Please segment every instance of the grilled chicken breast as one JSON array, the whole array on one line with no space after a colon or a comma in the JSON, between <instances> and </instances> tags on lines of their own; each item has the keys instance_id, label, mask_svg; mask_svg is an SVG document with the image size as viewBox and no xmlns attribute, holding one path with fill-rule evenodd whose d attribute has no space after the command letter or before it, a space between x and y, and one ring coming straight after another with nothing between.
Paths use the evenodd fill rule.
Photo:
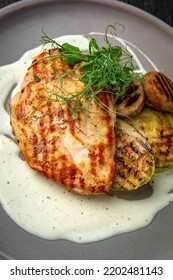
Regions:
<instances>
[{"instance_id":1,"label":"grilled chicken breast","mask_svg":"<svg viewBox=\"0 0 173 280\"><path fill-rule=\"evenodd\" d=\"M79 79L80 71L74 71L71 75L66 73L73 69L65 63L61 58L57 56L59 49L53 49L40 54L33 61L32 67L29 69L24 79L21 91L14 96L11 102L11 123L15 135L24 156L30 167L51 179L65 186L69 190L81 194L103 194L110 191L115 175L115 163L114 159L115 151L115 140L114 129L115 119L113 99L110 94L104 93L99 93L97 101L93 100L87 103L86 98L87 110L84 112L80 111L74 116L73 111L74 102L65 102L61 99L57 100L58 96L69 97L82 91L86 87ZM99 103L105 104L110 110L106 110ZM67 74L62 80L59 76L63 74Z\"/></svg>"}]
</instances>

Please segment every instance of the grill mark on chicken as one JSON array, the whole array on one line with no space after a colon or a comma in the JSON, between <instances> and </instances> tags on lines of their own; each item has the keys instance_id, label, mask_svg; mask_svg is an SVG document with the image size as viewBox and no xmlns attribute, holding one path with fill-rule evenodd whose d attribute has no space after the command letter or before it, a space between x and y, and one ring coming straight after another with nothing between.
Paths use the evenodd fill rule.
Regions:
<instances>
[{"instance_id":1,"label":"grill mark on chicken","mask_svg":"<svg viewBox=\"0 0 173 280\"><path fill-rule=\"evenodd\" d=\"M54 120L53 115L54 111L51 105L52 105L52 102L47 102L48 113L46 114L48 114L49 128L51 134L55 129L55 127L53 121Z\"/></svg>"},{"instance_id":2,"label":"grill mark on chicken","mask_svg":"<svg viewBox=\"0 0 173 280\"><path fill-rule=\"evenodd\" d=\"M70 172L69 177L70 185L73 189L75 187L74 182L76 178L77 171L76 168L70 168ZM83 188L82 182L81 181L80 187Z\"/></svg>"},{"instance_id":3,"label":"grill mark on chicken","mask_svg":"<svg viewBox=\"0 0 173 280\"><path fill-rule=\"evenodd\" d=\"M57 140L53 133L55 130L55 126L53 122L53 118L52 111L53 110L51 105L53 104L51 102L47 102L48 109L49 113L48 118L48 123L49 129L47 130L51 131L48 133L52 134L51 147L53 148L50 148L50 159L51 157L50 161L54 163L50 169L51 171L51 177L54 181L56 178L56 165L55 167L56 159L56 144Z\"/></svg>"},{"instance_id":4,"label":"grill mark on chicken","mask_svg":"<svg viewBox=\"0 0 173 280\"><path fill-rule=\"evenodd\" d=\"M104 155L105 148L103 144L101 142L98 146L99 154L99 164L102 165L103 165L105 160Z\"/></svg>"},{"instance_id":5,"label":"grill mark on chicken","mask_svg":"<svg viewBox=\"0 0 173 280\"><path fill-rule=\"evenodd\" d=\"M65 181L67 174L68 171L66 163L67 158L66 155L61 155L59 158L59 159L61 166L60 171L59 169L60 177L60 181L64 186L66 182ZM53 167L54 169L54 166ZM53 173L53 170L52 171Z\"/></svg>"},{"instance_id":6,"label":"grill mark on chicken","mask_svg":"<svg viewBox=\"0 0 173 280\"><path fill-rule=\"evenodd\" d=\"M38 154L42 151L39 149L40 145L38 141L38 138L33 128L31 128L30 131L31 135L33 135L31 142L32 148L32 154L33 160L33 164L36 164L37 166L38 160Z\"/></svg>"},{"instance_id":7,"label":"grill mark on chicken","mask_svg":"<svg viewBox=\"0 0 173 280\"><path fill-rule=\"evenodd\" d=\"M69 108L67 110L67 115L69 127L70 131L73 136L75 136L74 122L75 122L72 116L72 114Z\"/></svg>"},{"instance_id":8,"label":"grill mark on chicken","mask_svg":"<svg viewBox=\"0 0 173 280\"><path fill-rule=\"evenodd\" d=\"M108 126L107 131L108 146L109 145L114 145L114 132L113 132L111 127L109 126ZM104 118L108 125L109 124L111 120L111 118L115 118L114 117L115 112L111 111L113 112L110 112L110 114L105 114L105 110L103 108L102 111L103 109L103 114ZM110 105L108 101L108 97L107 99L104 93L100 93L102 94L99 94L99 97L102 103L105 104L109 111Z\"/></svg>"},{"instance_id":9,"label":"grill mark on chicken","mask_svg":"<svg viewBox=\"0 0 173 280\"><path fill-rule=\"evenodd\" d=\"M90 158L91 172L91 174L95 176L96 174L96 163L97 165L96 160L96 152L94 148L92 148L92 152L91 150L89 154Z\"/></svg>"},{"instance_id":10,"label":"grill mark on chicken","mask_svg":"<svg viewBox=\"0 0 173 280\"><path fill-rule=\"evenodd\" d=\"M84 178L79 177L81 178L79 178L80 184L79 183L81 190L83 190L85 186L85 182ZM73 181L74 183L74 180Z\"/></svg>"},{"instance_id":11,"label":"grill mark on chicken","mask_svg":"<svg viewBox=\"0 0 173 280\"><path fill-rule=\"evenodd\" d=\"M42 152L43 155L42 158L43 161L47 161L48 157L47 144L48 144L47 142L46 135L46 131L43 120L42 119L41 117L40 122L40 130L41 138L40 149L40 153Z\"/></svg>"}]
</instances>

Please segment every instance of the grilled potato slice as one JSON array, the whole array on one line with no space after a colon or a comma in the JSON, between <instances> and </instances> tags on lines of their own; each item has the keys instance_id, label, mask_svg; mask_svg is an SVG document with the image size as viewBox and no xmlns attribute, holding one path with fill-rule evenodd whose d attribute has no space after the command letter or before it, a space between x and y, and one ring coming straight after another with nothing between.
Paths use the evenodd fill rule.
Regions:
<instances>
[{"instance_id":1,"label":"grilled potato slice","mask_svg":"<svg viewBox=\"0 0 173 280\"><path fill-rule=\"evenodd\" d=\"M155 162L153 153L151 147L143 136L134 129L133 127L123 120L117 119L116 144L117 142L115 159L116 165L116 173L115 178L112 189L115 190L124 190L131 191L137 189L147 183L151 178L154 173L155 167Z\"/></svg>"},{"instance_id":2,"label":"grilled potato slice","mask_svg":"<svg viewBox=\"0 0 173 280\"><path fill-rule=\"evenodd\" d=\"M130 119L125 120L130 124L139 132L145 137L151 146L155 156L156 166L156 171L161 172L159 171L165 170L173 166L173 114L169 113L164 113L157 111L153 109L145 108L142 112L135 116Z\"/></svg>"}]
</instances>

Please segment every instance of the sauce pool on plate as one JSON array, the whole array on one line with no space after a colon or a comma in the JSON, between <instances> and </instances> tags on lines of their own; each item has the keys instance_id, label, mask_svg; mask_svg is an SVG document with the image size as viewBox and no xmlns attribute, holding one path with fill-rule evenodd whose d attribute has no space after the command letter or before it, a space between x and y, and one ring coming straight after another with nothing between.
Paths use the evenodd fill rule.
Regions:
<instances>
[{"instance_id":1,"label":"sauce pool on plate","mask_svg":"<svg viewBox=\"0 0 173 280\"><path fill-rule=\"evenodd\" d=\"M16 145L10 122L10 117L9 102L14 95L20 88L22 81L29 66L34 56L43 51L41 46L25 53L20 60L12 64L0 67L0 156L0 199L2 206L8 215L21 227L27 231L39 237L51 240L61 239L65 239L80 243L92 242L100 240L122 233L126 233L144 227L150 223L157 212L173 201L173 193L171 193L173 185L173 171L168 171L164 173L154 175L149 185L136 192L134 196L131 192L129 200L129 194L118 195L83 196L68 192L61 186L55 183L31 170L27 163L24 159L17 144ZM133 56L139 72L145 73L146 71L143 65L147 65L154 70L158 70L150 58L135 46L129 42L117 37L115 42L126 48L128 43L128 49ZM77 46L82 50L88 50L88 41L83 35L73 35L69 36L64 36L56 39L60 44L67 42ZM91 35L102 36L104 34L92 32Z\"/></svg>"}]
</instances>

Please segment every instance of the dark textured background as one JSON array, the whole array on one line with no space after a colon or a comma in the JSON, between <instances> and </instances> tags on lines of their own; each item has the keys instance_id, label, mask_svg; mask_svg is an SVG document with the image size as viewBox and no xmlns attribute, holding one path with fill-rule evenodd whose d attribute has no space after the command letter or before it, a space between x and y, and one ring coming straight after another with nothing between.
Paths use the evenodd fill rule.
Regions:
<instances>
[{"instance_id":1,"label":"dark textured background","mask_svg":"<svg viewBox=\"0 0 173 280\"><path fill-rule=\"evenodd\" d=\"M142 9L152 14L173 27L173 0L119 0L120 2L124 2L132 5ZM10 4L21 1L22 0L0 0L0 8L2 8Z\"/></svg>"}]
</instances>

